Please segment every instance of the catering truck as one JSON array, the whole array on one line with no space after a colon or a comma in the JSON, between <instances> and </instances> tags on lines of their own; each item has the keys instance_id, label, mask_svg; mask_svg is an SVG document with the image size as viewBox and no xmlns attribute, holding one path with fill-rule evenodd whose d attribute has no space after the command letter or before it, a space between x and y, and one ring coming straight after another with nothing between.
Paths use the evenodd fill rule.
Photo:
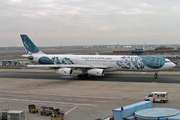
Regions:
<instances>
[{"instance_id":1,"label":"catering truck","mask_svg":"<svg viewBox=\"0 0 180 120\"><path fill-rule=\"evenodd\" d=\"M160 102L164 103L168 101L168 93L166 92L152 92L147 96L145 97L145 101L151 101L156 102Z\"/></svg>"}]
</instances>

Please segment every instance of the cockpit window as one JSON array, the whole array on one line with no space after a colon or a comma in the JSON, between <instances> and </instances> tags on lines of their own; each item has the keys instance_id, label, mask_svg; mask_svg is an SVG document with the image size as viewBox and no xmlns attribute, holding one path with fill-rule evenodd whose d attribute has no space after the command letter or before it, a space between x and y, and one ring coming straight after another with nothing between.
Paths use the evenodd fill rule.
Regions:
<instances>
[{"instance_id":1,"label":"cockpit window","mask_svg":"<svg viewBox=\"0 0 180 120\"><path fill-rule=\"evenodd\" d=\"M167 59L166 58L165 63L169 63L171 61Z\"/></svg>"}]
</instances>

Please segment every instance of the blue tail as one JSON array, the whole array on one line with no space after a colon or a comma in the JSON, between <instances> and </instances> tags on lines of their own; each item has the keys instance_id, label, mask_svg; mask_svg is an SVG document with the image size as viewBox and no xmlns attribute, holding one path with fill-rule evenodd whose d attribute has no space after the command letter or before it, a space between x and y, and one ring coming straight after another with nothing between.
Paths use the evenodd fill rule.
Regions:
<instances>
[{"instance_id":1,"label":"blue tail","mask_svg":"<svg viewBox=\"0 0 180 120\"><path fill-rule=\"evenodd\" d=\"M21 34L23 35L20 35L23 43L26 50L27 54L31 55L35 53L41 53L42 55L42 53L36 46L29 38L26 34Z\"/></svg>"}]
</instances>

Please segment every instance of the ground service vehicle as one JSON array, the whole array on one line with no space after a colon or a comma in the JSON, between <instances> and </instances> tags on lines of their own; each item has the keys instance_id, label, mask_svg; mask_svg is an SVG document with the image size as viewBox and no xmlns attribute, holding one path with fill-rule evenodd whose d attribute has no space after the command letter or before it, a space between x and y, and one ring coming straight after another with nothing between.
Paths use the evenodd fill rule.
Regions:
<instances>
[{"instance_id":1,"label":"ground service vehicle","mask_svg":"<svg viewBox=\"0 0 180 120\"><path fill-rule=\"evenodd\" d=\"M28 105L29 112L35 113L39 113L38 112L40 109L40 107L33 105L35 104L32 104Z\"/></svg>"},{"instance_id":2,"label":"ground service vehicle","mask_svg":"<svg viewBox=\"0 0 180 120\"><path fill-rule=\"evenodd\" d=\"M25 115L24 111L16 110L9 110L8 113L7 119L8 118L7 120L25 120Z\"/></svg>"},{"instance_id":3,"label":"ground service vehicle","mask_svg":"<svg viewBox=\"0 0 180 120\"><path fill-rule=\"evenodd\" d=\"M40 112L41 115L47 115L47 116L51 115L53 111L53 107L48 107L42 106Z\"/></svg>"},{"instance_id":4,"label":"ground service vehicle","mask_svg":"<svg viewBox=\"0 0 180 120\"><path fill-rule=\"evenodd\" d=\"M10 110L2 110L2 116L1 120L7 120L8 111Z\"/></svg>"},{"instance_id":5,"label":"ground service vehicle","mask_svg":"<svg viewBox=\"0 0 180 120\"><path fill-rule=\"evenodd\" d=\"M64 118L65 112L61 110L59 110L58 108L53 110L53 114L51 116L51 120L63 120Z\"/></svg>"},{"instance_id":6,"label":"ground service vehicle","mask_svg":"<svg viewBox=\"0 0 180 120\"><path fill-rule=\"evenodd\" d=\"M145 101L149 101L158 102L164 102L164 103L168 101L168 93L166 92L151 92L150 95L149 95L145 97Z\"/></svg>"}]
</instances>

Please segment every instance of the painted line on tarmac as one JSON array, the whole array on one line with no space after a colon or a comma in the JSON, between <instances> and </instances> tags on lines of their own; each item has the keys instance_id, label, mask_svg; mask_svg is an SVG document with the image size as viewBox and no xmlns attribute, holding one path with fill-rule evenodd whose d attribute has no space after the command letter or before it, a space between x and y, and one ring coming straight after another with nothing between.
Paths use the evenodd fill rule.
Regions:
<instances>
[{"instance_id":1,"label":"painted line on tarmac","mask_svg":"<svg viewBox=\"0 0 180 120\"><path fill-rule=\"evenodd\" d=\"M108 107L114 107L114 105L105 105Z\"/></svg>"},{"instance_id":2,"label":"painted line on tarmac","mask_svg":"<svg viewBox=\"0 0 180 120\"><path fill-rule=\"evenodd\" d=\"M49 97L41 97L44 99L49 99Z\"/></svg>"},{"instance_id":3,"label":"painted line on tarmac","mask_svg":"<svg viewBox=\"0 0 180 120\"><path fill-rule=\"evenodd\" d=\"M0 95L5 96L9 96L22 97L26 97L28 96L23 96L11 95L4 94L0 94Z\"/></svg>"},{"instance_id":4,"label":"painted line on tarmac","mask_svg":"<svg viewBox=\"0 0 180 120\"><path fill-rule=\"evenodd\" d=\"M31 97L34 98L40 98L38 97Z\"/></svg>"},{"instance_id":5,"label":"painted line on tarmac","mask_svg":"<svg viewBox=\"0 0 180 120\"><path fill-rule=\"evenodd\" d=\"M47 70L36 70L38 71L34 71L37 72L45 72Z\"/></svg>"},{"instance_id":6,"label":"painted line on tarmac","mask_svg":"<svg viewBox=\"0 0 180 120\"><path fill-rule=\"evenodd\" d=\"M12 103L16 103L14 102L19 103L19 102L22 103L27 103L28 101L23 100L25 101L13 101L7 100L3 99L5 100L0 100L1 101L7 102L7 101ZM66 105L61 104L61 105L58 106L73 106L71 105ZM52 102L53 103L49 102L51 103L45 103L48 104L55 104ZM38 104L41 104L39 101ZM37 103L37 102L36 101L36 103Z\"/></svg>"},{"instance_id":7,"label":"painted line on tarmac","mask_svg":"<svg viewBox=\"0 0 180 120\"><path fill-rule=\"evenodd\" d=\"M78 100L77 98L77 101L88 101L86 100Z\"/></svg>"},{"instance_id":8,"label":"painted line on tarmac","mask_svg":"<svg viewBox=\"0 0 180 120\"><path fill-rule=\"evenodd\" d=\"M69 105L75 105L78 106L76 105L85 106L97 106L99 105L91 104L84 104L72 103L58 102L46 101L32 100L18 99L14 99L4 98L0 98L0 100L11 101L16 101L23 102L21 101L26 102L32 102L45 103L50 103L54 104L52 103L56 104Z\"/></svg>"},{"instance_id":9,"label":"painted line on tarmac","mask_svg":"<svg viewBox=\"0 0 180 120\"><path fill-rule=\"evenodd\" d=\"M64 114L66 115L76 109L78 106L76 106L70 110Z\"/></svg>"},{"instance_id":10,"label":"painted line on tarmac","mask_svg":"<svg viewBox=\"0 0 180 120\"><path fill-rule=\"evenodd\" d=\"M90 106L97 106L99 105L87 104L75 104L73 105L77 105Z\"/></svg>"},{"instance_id":11,"label":"painted line on tarmac","mask_svg":"<svg viewBox=\"0 0 180 120\"><path fill-rule=\"evenodd\" d=\"M86 98L94 98L107 99L124 99L131 100L134 98L119 98L109 97L105 97L91 96L87 96L73 95L69 95L55 94L49 94L39 93L35 93L23 92L15 91L17 92L11 91L4 91L0 90L0 92L12 93L16 93L29 94L43 95L48 95L59 96L72 97ZM44 97L44 98L49 99L48 97ZM73 100L71 99L64 99L67 100Z\"/></svg>"},{"instance_id":12,"label":"painted line on tarmac","mask_svg":"<svg viewBox=\"0 0 180 120\"><path fill-rule=\"evenodd\" d=\"M60 100L62 98L52 98L55 99Z\"/></svg>"},{"instance_id":13,"label":"painted line on tarmac","mask_svg":"<svg viewBox=\"0 0 180 120\"><path fill-rule=\"evenodd\" d=\"M71 95L57 94L51 94L39 93L35 93L25 92L15 91L17 92L11 91L4 91L0 90L0 92L13 93L17 93L26 94L30 94L43 95L48 95L59 96L72 97L86 98L94 98L107 99L124 99L122 98L108 97L92 96L87 96L75 95Z\"/></svg>"},{"instance_id":14,"label":"painted line on tarmac","mask_svg":"<svg viewBox=\"0 0 180 120\"><path fill-rule=\"evenodd\" d=\"M140 74L145 74L147 72L143 72Z\"/></svg>"},{"instance_id":15,"label":"painted line on tarmac","mask_svg":"<svg viewBox=\"0 0 180 120\"><path fill-rule=\"evenodd\" d=\"M66 99L64 100L69 100L69 101L74 99Z\"/></svg>"},{"instance_id":16,"label":"painted line on tarmac","mask_svg":"<svg viewBox=\"0 0 180 120\"><path fill-rule=\"evenodd\" d=\"M94 101L97 102L104 102L105 103L107 101Z\"/></svg>"}]
</instances>

